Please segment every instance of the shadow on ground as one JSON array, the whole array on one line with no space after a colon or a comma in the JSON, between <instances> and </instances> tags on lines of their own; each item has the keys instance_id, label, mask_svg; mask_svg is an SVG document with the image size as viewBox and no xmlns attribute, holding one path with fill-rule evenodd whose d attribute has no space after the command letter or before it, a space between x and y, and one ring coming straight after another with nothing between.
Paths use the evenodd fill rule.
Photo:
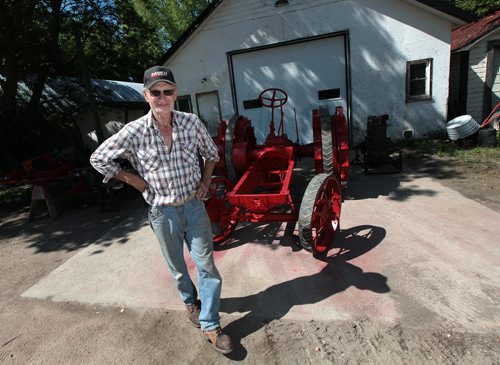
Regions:
<instances>
[{"instance_id":1,"label":"shadow on ground","mask_svg":"<svg viewBox=\"0 0 500 365\"><path fill-rule=\"evenodd\" d=\"M234 339L238 341L259 330L272 321L283 317L295 306L317 303L324 300L353 286L361 290L368 290L378 293L386 293L390 291L386 276L373 272L365 272L360 268L346 261L364 254L378 245L385 238L385 229L378 227L363 225L342 231L337 235L330 251L324 254L314 257L326 263L320 272L310 275L297 278L274 285L260 292L242 297L221 298L221 311L227 313L248 312L246 315L228 324L225 329ZM240 345L234 356L243 356L245 349Z\"/></svg>"},{"instance_id":2,"label":"shadow on ground","mask_svg":"<svg viewBox=\"0 0 500 365\"><path fill-rule=\"evenodd\" d=\"M128 236L132 233L147 225L146 214L147 212L141 197L135 194L123 198L113 210L101 210L94 199L75 200L65 206L57 219L52 220L44 209L40 209L34 220L29 221L29 206L23 206L0 211L0 240L13 239L21 239L29 248L35 248L37 253L61 250L72 251L91 245L98 245L104 247L110 246L114 241L123 244L128 243Z\"/></svg>"},{"instance_id":3,"label":"shadow on ground","mask_svg":"<svg viewBox=\"0 0 500 365\"><path fill-rule=\"evenodd\" d=\"M72 251L92 244L108 246L115 240L123 244L127 242L129 234L147 225L146 210L141 197L136 195L122 201L119 210L101 211L95 202L78 202L62 212L57 220L51 220L46 213L37 216L34 221L27 221L29 208L26 204L19 206L0 206L0 240L20 237L38 252L46 252L60 250ZM407 184L405 188L401 188L401 181L411 181L414 175L424 176L428 174L438 178L445 179L451 176L458 177L466 172L446 168L442 164L447 162L437 162L433 159L423 156L419 162L418 155L413 154L410 159L403 157L403 174L366 175L360 165L352 166L347 189L343 193L344 200L376 198L380 196L388 196L392 199L402 201L416 195L432 196L436 192L420 189ZM221 245L217 249L222 250L231 248L251 242L269 245L271 249L277 247L273 244L277 239L283 246L290 246L293 251L300 250L298 239L293 233L294 225L291 223L287 225L284 235L278 237L276 233L280 231L280 223L239 223L234 235L225 245ZM298 212L301 200L308 183L314 174L312 159L304 159L297 163L291 186L291 195Z\"/></svg>"}]
</instances>

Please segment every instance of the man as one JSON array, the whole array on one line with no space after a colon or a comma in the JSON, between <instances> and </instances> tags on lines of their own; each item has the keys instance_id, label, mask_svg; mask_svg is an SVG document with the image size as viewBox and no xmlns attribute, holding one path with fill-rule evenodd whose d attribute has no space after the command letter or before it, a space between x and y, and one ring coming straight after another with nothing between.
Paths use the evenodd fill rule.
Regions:
<instances>
[{"instance_id":1,"label":"man","mask_svg":"<svg viewBox=\"0 0 500 365\"><path fill-rule=\"evenodd\" d=\"M147 115L129 123L102 144L92 155L90 159L92 166L104 176L104 183L115 178L130 185L142 193L145 200L149 205L149 222L159 242L162 253L175 282L181 298L186 306L187 314L191 323L202 329L204 335L212 344L216 351L226 354L233 350L232 340L221 330L219 312L222 280L213 260L213 239L210 221L202 201L209 189L212 173L218 158L217 148L205 127L196 115L174 110L177 91L175 80L171 70L164 67L156 66L144 71L144 96L151 109ZM189 275L183 253L184 241L198 270L198 283L201 303L197 291ZM128 159L138 174L122 170L114 160L119 157ZM201 172L198 153L204 158L205 162Z\"/></svg>"}]
</instances>

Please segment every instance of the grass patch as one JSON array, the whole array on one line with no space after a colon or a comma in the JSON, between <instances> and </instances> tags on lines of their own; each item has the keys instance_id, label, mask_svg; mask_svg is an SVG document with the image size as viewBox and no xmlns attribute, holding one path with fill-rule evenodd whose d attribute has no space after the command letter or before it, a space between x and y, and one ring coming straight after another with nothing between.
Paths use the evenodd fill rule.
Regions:
<instances>
[{"instance_id":1,"label":"grass patch","mask_svg":"<svg viewBox=\"0 0 500 365\"><path fill-rule=\"evenodd\" d=\"M500 162L500 134L497 132L497 147L481 147L475 146L473 142L468 145L462 141L454 141L439 139L417 139L401 142L400 147L406 150L435 156L438 157L452 158L459 161L470 163L478 163L496 165Z\"/></svg>"},{"instance_id":2,"label":"grass patch","mask_svg":"<svg viewBox=\"0 0 500 365\"><path fill-rule=\"evenodd\" d=\"M496 147L495 148L487 147L475 147L466 149L456 148L448 148L440 150L435 154L439 157L450 157L454 158L463 162L476 163L489 163L499 161L500 157L500 148Z\"/></svg>"}]
</instances>

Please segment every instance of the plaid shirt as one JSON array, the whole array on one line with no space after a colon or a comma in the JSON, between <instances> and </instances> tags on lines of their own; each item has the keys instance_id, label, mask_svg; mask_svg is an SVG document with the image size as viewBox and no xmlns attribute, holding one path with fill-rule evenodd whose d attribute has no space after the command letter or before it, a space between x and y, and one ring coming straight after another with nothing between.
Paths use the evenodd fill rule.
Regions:
<instances>
[{"instance_id":1,"label":"plaid shirt","mask_svg":"<svg viewBox=\"0 0 500 365\"><path fill-rule=\"evenodd\" d=\"M113 159L124 158L128 160L141 177L145 179L149 185L143 193L144 200L152 206L181 203L194 194L201 180L201 174L198 154L210 161L218 161L218 149L203 124L196 115L177 111L173 111L173 118L172 145L170 151L166 146L160 131L153 119L151 110L147 115L127 124L118 132L102 143L91 156L90 161L93 167L104 176L104 183L108 182L122 167Z\"/></svg>"}]
</instances>

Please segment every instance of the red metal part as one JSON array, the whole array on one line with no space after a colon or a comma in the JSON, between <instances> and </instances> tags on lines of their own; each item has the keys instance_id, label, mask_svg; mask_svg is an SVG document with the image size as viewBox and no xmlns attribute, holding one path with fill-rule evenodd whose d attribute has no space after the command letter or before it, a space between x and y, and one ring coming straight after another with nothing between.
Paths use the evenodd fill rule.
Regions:
<instances>
[{"instance_id":1,"label":"red metal part","mask_svg":"<svg viewBox=\"0 0 500 365\"><path fill-rule=\"evenodd\" d=\"M38 184L68 177L73 175L75 168L72 164L57 162L49 152L29 160L22 162L23 170L15 170L4 177L0 179L0 183L7 185L30 184Z\"/></svg>"},{"instance_id":2,"label":"red metal part","mask_svg":"<svg viewBox=\"0 0 500 365\"><path fill-rule=\"evenodd\" d=\"M346 188L349 175L349 146L348 135L347 122L342 107L336 107L335 114L335 119L331 122L336 124L336 139L337 161L339 169L339 173L340 181L342 188Z\"/></svg>"},{"instance_id":3,"label":"red metal part","mask_svg":"<svg viewBox=\"0 0 500 365\"><path fill-rule=\"evenodd\" d=\"M321 150L322 146L321 133L321 125L319 109L314 109L312 113L313 140L313 154L315 170L316 174L322 173L323 171L322 154Z\"/></svg>"},{"instance_id":4,"label":"red metal part","mask_svg":"<svg viewBox=\"0 0 500 365\"><path fill-rule=\"evenodd\" d=\"M480 126L480 128L482 128L486 126L495 120L495 119L498 120L500 119L500 102L497 102L495 106L490 113L482 123Z\"/></svg>"},{"instance_id":5,"label":"red metal part","mask_svg":"<svg viewBox=\"0 0 500 365\"><path fill-rule=\"evenodd\" d=\"M275 132L274 117L274 109L279 107L280 113L280 123L278 129L278 136L284 135L284 118L283 106L288 102L288 96L286 92L281 89L275 88L269 88L262 91L259 96L262 105L272 109L271 112L270 131L268 136L265 144L268 144L267 139L272 139L276 136ZM269 145L274 142L269 141Z\"/></svg>"},{"instance_id":6,"label":"red metal part","mask_svg":"<svg viewBox=\"0 0 500 365\"><path fill-rule=\"evenodd\" d=\"M241 175L251 164L255 159L251 152L258 148L257 147L256 139L252 125L250 120L244 117L239 117L236 121L234 129L234 133L232 151L234 169L238 175Z\"/></svg>"},{"instance_id":7,"label":"red metal part","mask_svg":"<svg viewBox=\"0 0 500 365\"><path fill-rule=\"evenodd\" d=\"M256 140L253 127L250 120L242 116L238 116L232 121L233 125L230 126L230 121L225 120L221 121L216 135L214 141L218 149L219 160L215 167L214 176L222 176L228 178L234 178L230 174L230 169L234 169L233 174L235 173L239 176L255 161L256 157L253 153L257 148Z\"/></svg>"},{"instance_id":8,"label":"red metal part","mask_svg":"<svg viewBox=\"0 0 500 365\"><path fill-rule=\"evenodd\" d=\"M293 158L293 147L290 146L279 149L274 147L268 147L260 151L261 153L255 162L243 175L235 187L228 195L229 203L241 208L238 218L240 220L256 222L265 221L287 221L296 220L296 214L295 207L291 198L289 188L293 170L295 163Z\"/></svg>"},{"instance_id":9,"label":"red metal part","mask_svg":"<svg viewBox=\"0 0 500 365\"><path fill-rule=\"evenodd\" d=\"M337 178L331 176L325 180L319 190L313 210L311 219L312 245L313 250L317 253L323 253L329 248L333 240L339 224L341 209L341 202L340 187Z\"/></svg>"},{"instance_id":10,"label":"red metal part","mask_svg":"<svg viewBox=\"0 0 500 365\"><path fill-rule=\"evenodd\" d=\"M55 160L51 153L46 153L36 157L22 162L23 169L14 171L4 177L0 177L0 185L15 185L26 184L32 186L31 202L29 218L31 220L34 216L34 206L37 201L42 200L46 203L51 218L57 218L58 214L51 194L49 188L50 183L57 180L70 179L71 185L70 192L74 194L90 191L90 187L88 185L85 176L91 168L75 168L74 164L66 163L61 163Z\"/></svg>"},{"instance_id":11,"label":"red metal part","mask_svg":"<svg viewBox=\"0 0 500 365\"><path fill-rule=\"evenodd\" d=\"M228 175L226 161L225 157L226 153L225 146L226 145L225 140L226 133L228 124L228 120L222 120L218 128L216 138L215 136L214 141L217 147L218 151L219 160L216 165L214 169L214 175L218 176L227 177Z\"/></svg>"},{"instance_id":12,"label":"red metal part","mask_svg":"<svg viewBox=\"0 0 500 365\"><path fill-rule=\"evenodd\" d=\"M252 153L255 150L251 148L247 142L242 142L233 144L233 161L234 167L236 171L239 175L248 169L248 168L254 160Z\"/></svg>"},{"instance_id":13,"label":"red metal part","mask_svg":"<svg viewBox=\"0 0 500 365\"><path fill-rule=\"evenodd\" d=\"M249 119L239 115L235 123L233 143L247 142L249 145L254 146L256 145L256 140L253 128Z\"/></svg>"},{"instance_id":14,"label":"red metal part","mask_svg":"<svg viewBox=\"0 0 500 365\"><path fill-rule=\"evenodd\" d=\"M279 89L266 89L259 96L263 105L273 109L273 115L270 122L269 134L262 145L257 145L253 127L250 120L241 116L236 117L232 123L222 122L215 140L219 150L220 160L216 167L217 174L227 177L231 167L239 179L233 189L229 180L214 178L211 192L212 196L207 203L207 209L212 222L217 226L214 232L214 242L218 244L226 240L233 231L238 221L261 222L269 222L298 221L298 215L290 194L290 185L296 159L306 157L314 158L315 172L322 175L321 182L317 179L314 189L319 193L309 198L307 227L312 230L309 249L319 253L327 250L338 228L341 207L340 186L345 187L349 174L349 152L347 123L342 107L336 107L334 116L329 114L328 109L314 110L312 116L313 142L307 145L300 145L289 140L284 131L282 108L288 98L285 92ZM279 107L281 116L277 135L274 127L274 109ZM328 153L324 153L322 143L328 145Z\"/></svg>"},{"instance_id":15,"label":"red metal part","mask_svg":"<svg viewBox=\"0 0 500 365\"><path fill-rule=\"evenodd\" d=\"M227 196L233 187L233 183L229 180L223 177L214 177L211 182L209 193L209 198L205 202L206 209L212 223L212 227L214 244L220 244L228 238L233 232L237 224L238 208L229 204Z\"/></svg>"}]
</instances>

